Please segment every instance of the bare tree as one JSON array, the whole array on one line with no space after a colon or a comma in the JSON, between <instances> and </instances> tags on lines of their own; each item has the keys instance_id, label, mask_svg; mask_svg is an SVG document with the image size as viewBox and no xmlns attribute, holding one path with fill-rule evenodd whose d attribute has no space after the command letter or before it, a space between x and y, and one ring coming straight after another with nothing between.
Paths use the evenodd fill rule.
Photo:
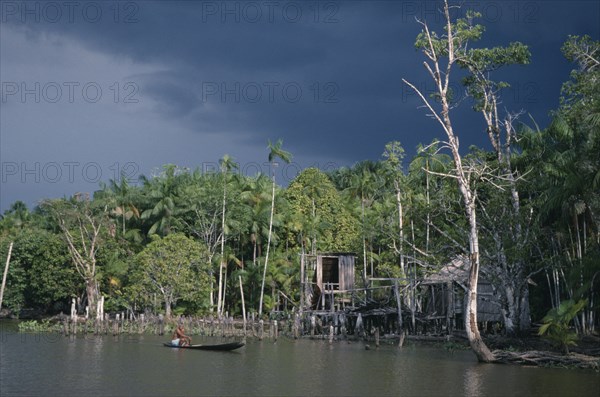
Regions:
<instances>
[{"instance_id":1,"label":"bare tree","mask_svg":"<svg viewBox=\"0 0 600 397\"><path fill-rule=\"evenodd\" d=\"M106 232L115 232L114 228L108 230L108 211L106 206L93 209L88 195L77 194L70 200L48 200L41 205L48 209L55 219L67 244L72 261L78 273L85 282L87 300L91 316L96 316L97 305L100 294L97 276L97 251Z\"/></svg>"},{"instance_id":2,"label":"bare tree","mask_svg":"<svg viewBox=\"0 0 600 397\"><path fill-rule=\"evenodd\" d=\"M466 306L465 327L470 344L479 361L484 362L490 362L495 361L495 357L482 340L478 327L477 318L477 289L480 264L479 245L479 239L476 208L476 191L472 184L472 168L464 165L459 150L459 140L454 131L451 115L452 103L450 84L450 78L453 66L467 57L469 41L480 37L483 30L481 26L471 24L473 13L467 12L467 18L457 20L453 23L450 17L450 8L446 0L444 4L445 32L439 36L434 32L430 31L428 25L424 22L418 21L424 28L417 38L416 46L421 49L427 60L423 62L425 68L435 84L436 90L437 106L412 84L403 78L404 83L413 89L421 99L431 115L441 126L447 137L445 145L451 152L455 168L451 175L457 182L462 199L469 226L469 237L470 267Z\"/></svg>"}]
</instances>

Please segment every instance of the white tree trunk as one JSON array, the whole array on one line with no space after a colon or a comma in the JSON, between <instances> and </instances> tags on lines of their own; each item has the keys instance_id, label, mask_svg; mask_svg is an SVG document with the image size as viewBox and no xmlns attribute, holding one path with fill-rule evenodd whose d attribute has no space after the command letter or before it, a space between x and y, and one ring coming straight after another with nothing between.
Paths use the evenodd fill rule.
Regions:
<instances>
[{"instance_id":1,"label":"white tree trunk","mask_svg":"<svg viewBox=\"0 0 600 397\"><path fill-rule=\"evenodd\" d=\"M275 200L275 176L273 175L272 200L271 210L270 215L269 229L267 247L264 266L262 279L260 300L259 307L259 316L263 315L262 314L263 303L264 293L264 288L267 268L270 248L271 241L273 220Z\"/></svg>"},{"instance_id":2,"label":"white tree trunk","mask_svg":"<svg viewBox=\"0 0 600 397\"><path fill-rule=\"evenodd\" d=\"M13 246L13 242L11 242L9 246L5 267L3 274L2 282L0 290L0 308L1 310L6 281L9 267L12 251Z\"/></svg>"},{"instance_id":3,"label":"white tree trunk","mask_svg":"<svg viewBox=\"0 0 600 397\"><path fill-rule=\"evenodd\" d=\"M491 362L495 361L495 357L482 340L478 327L477 318L477 294L479 267L480 267L478 237L478 233L476 221L475 205L474 201L467 206L467 214L469 218L470 228L470 233L469 237L470 243L470 258L471 266L469 274L469 279L467 303L465 318L465 327L471 348L480 362Z\"/></svg>"}]
</instances>

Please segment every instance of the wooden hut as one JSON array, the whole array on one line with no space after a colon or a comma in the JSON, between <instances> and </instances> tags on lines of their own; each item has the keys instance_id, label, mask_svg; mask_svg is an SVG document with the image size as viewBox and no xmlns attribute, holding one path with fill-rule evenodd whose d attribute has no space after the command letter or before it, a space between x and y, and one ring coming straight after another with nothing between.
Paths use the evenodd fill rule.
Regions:
<instances>
[{"instance_id":1,"label":"wooden hut","mask_svg":"<svg viewBox=\"0 0 600 397\"><path fill-rule=\"evenodd\" d=\"M426 288L425 294L427 298L427 302L424 308L425 319L432 320L445 320L448 329L452 329L462 315L464 310L470 267L470 262L466 254L456 257L444 266L437 272L424 278L421 284L422 288ZM485 273L481 272L478 283L477 317L479 322L503 322L503 317L501 311L501 307L498 296L494 292L493 285Z\"/></svg>"},{"instance_id":2,"label":"wooden hut","mask_svg":"<svg viewBox=\"0 0 600 397\"><path fill-rule=\"evenodd\" d=\"M354 289L355 273L355 254L351 253L319 253L316 255L303 255L301 259L301 268L302 290L304 291L302 305L308 308L326 310L332 310L337 306L339 308L348 303L348 299Z\"/></svg>"}]
</instances>

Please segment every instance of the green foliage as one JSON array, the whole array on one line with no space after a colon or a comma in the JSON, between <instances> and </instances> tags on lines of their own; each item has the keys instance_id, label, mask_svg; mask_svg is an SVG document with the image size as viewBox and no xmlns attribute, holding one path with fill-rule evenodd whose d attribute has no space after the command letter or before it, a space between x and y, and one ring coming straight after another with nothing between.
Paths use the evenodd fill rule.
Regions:
<instances>
[{"instance_id":1,"label":"green foliage","mask_svg":"<svg viewBox=\"0 0 600 397\"><path fill-rule=\"evenodd\" d=\"M177 202L180 191L181 182L186 178L186 170L180 168L173 164L168 164L163 167L164 171L157 177L150 179L143 178L144 184L144 203L146 208L141 214L141 219L149 222L150 226L147 232L148 237L154 234L164 236L175 230L179 229L178 219L174 216L177 209Z\"/></svg>"},{"instance_id":2,"label":"green foliage","mask_svg":"<svg viewBox=\"0 0 600 397\"><path fill-rule=\"evenodd\" d=\"M21 201L17 201L10 206L10 207L0 218L3 222L0 222L0 232L5 231L9 231L17 229L22 229L30 222L31 218L31 214L28 209L25 203Z\"/></svg>"},{"instance_id":3,"label":"green foliage","mask_svg":"<svg viewBox=\"0 0 600 397\"><path fill-rule=\"evenodd\" d=\"M455 48L466 49L467 45L470 41L476 41L480 39L485 30L484 26L473 23L474 19L481 17L481 14L468 9L465 18L460 18L450 25L453 36L453 44ZM431 32L432 40L430 43L424 30L417 37L415 44L415 48L430 51L438 57L448 57L447 40L443 34L439 35L435 32Z\"/></svg>"},{"instance_id":4,"label":"green foliage","mask_svg":"<svg viewBox=\"0 0 600 397\"><path fill-rule=\"evenodd\" d=\"M289 215L292 221L296 222L292 233L298 236L299 242L307 247L310 252L312 247L317 251L349 251L353 249L358 236L358 224L344 206L341 196L327 175L316 168L308 168L300 173L289 185L285 192L285 197L289 203ZM316 242L316 247L311 245Z\"/></svg>"},{"instance_id":5,"label":"green foliage","mask_svg":"<svg viewBox=\"0 0 600 397\"><path fill-rule=\"evenodd\" d=\"M45 232L39 231L35 234L31 234L28 238L19 239L19 244L31 244L31 261L29 270L30 282L30 288L28 296L29 305L48 309L57 302L63 302L66 307L69 299L80 290L80 279L71 263L70 257L62 240L58 236Z\"/></svg>"},{"instance_id":6,"label":"green foliage","mask_svg":"<svg viewBox=\"0 0 600 397\"><path fill-rule=\"evenodd\" d=\"M572 300L568 300L563 302L556 308L551 309L543 319L543 324L538 331L538 335L543 336L553 342L556 346L561 348L565 354L569 352L568 347L571 345L576 345L577 334L571 330L569 325L575 317L587 304L587 300L580 300L576 303Z\"/></svg>"},{"instance_id":7,"label":"green foliage","mask_svg":"<svg viewBox=\"0 0 600 397\"><path fill-rule=\"evenodd\" d=\"M510 87L509 83L502 81L495 81L490 78L490 73L502 67L512 65L526 65L530 63L531 54L527 46L519 42L514 42L505 47L481 48L471 48L467 53L465 57L459 60L459 65L469 71L469 75L463 78L463 84L467 89L468 93L474 98L474 110L492 112L497 104L495 101L498 94L501 89Z\"/></svg>"},{"instance_id":8,"label":"green foliage","mask_svg":"<svg viewBox=\"0 0 600 397\"><path fill-rule=\"evenodd\" d=\"M34 227L30 227L0 239L0 257L6 258L9 241L14 241L3 305L18 313L21 308L26 307L50 310L58 303L66 304L67 300L79 292L79 279L71 263L66 247L59 236Z\"/></svg>"},{"instance_id":9,"label":"green foliage","mask_svg":"<svg viewBox=\"0 0 600 397\"><path fill-rule=\"evenodd\" d=\"M43 320L39 322L35 320L29 321L22 321L18 324L18 328L19 332L61 332L62 328L60 324L55 322L51 322L48 320Z\"/></svg>"},{"instance_id":10,"label":"green foliage","mask_svg":"<svg viewBox=\"0 0 600 397\"><path fill-rule=\"evenodd\" d=\"M161 295L168 315L172 305L176 304L179 299L188 301L199 300L207 300L209 291L209 265L206 261L206 246L179 233L173 233L163 238L154 235L152 241L135 257L138 267L133 279L132 298L136 297L147 305L151 303L147 298L153 294ZM137 295L139 292L142 296Z\"/></svg>"}]
</instances>

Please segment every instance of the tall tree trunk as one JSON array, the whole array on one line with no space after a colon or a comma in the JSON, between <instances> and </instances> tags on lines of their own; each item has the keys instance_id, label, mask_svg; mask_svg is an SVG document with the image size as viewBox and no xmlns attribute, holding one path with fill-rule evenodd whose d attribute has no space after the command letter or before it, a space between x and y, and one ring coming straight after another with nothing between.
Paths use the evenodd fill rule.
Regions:
<instances>
[{"instance_id":1,"label":"tall tree trunk","mask_svg":"<svg viewBox=\"0 0 600 397\"><path fill-rule=\"evenodd\" d=\"M429 160L430 159L426 158L426 198L427 212L426 217L427 221L426 226L426 236L425 253L429 253L430 230L430 225L431 221L430 214L430 187L429 164Z\"/></svg>"},{"instance_id":2,"label":"tall tree trunk","mask_svg":"<svg viewBox=\"0 0 600 397\"><path fill-rule=\"evenodd\" d=\"M165 298L165 314L166 318L171 318L172 313L171 308L172 304L171 300L166 297Z\"/></svg>"},{"instance_id":3,"label":"tall tree trunk","mask_svg":"<svg viewBox=\"0 0 600 397\"><path fill-rule=\"evenodd\" d=\"M225 260L224 257L224 251L225 229L225 221L226 199L226 189L227 185L226 174L224 174L223 183L224 183L223 192L222 208L221 243L220 241L221 249L221 256L219 268L219 288L218 293L217 314L222 316L223 310L223 304L224 298L222 290L223 290L223 269Z\"/></svg>"},{"instance_id":4,"label":"tall tree trunk","mask_svg":"<svg viewBox=\"0 0 600 397\"><path fill-rule=\"evenodd\" d=\"M264 266L262 279L260 300L259 307L259 316L263 315L262 314L263 303L264 293L264 288L270 248L271 243L272 231L273 220L275 200L275 175L273 174L272 199L269 227L268 239Z\"/></svg>"},{"instance_id":5,"label":"tall tree trunk","mask_svg":"<svg viewBox=\"0 0 600 397\"><path fill-rule=\"evenodd\" d=\"M0 310L2 306L4 291L10 262L13 246L13 242L11 242L9 246L4 272L3 271L2 283L0 289Z\"/></svg>"},{"instance_id":6,"label":"tall tree trunk","mask_svg":"<svg viewBox=\"0 0 600 397\"><path fill-rule=\"evenodd\" d=\"M89 310L90 316L95 318L97 313L98 295L99 297L98 285L95 279L86 279L86 292Z\"/></svg>"},{"instance_id":7,"label":"tall tree trunk","mask_svg":"<svg viewBox=\"0 0 600 397\"><path fill-rule=\"evenodd\" d=\"M362 195L361 196L361 204L362 230L363 252L363 277L365 288L368 288L367 281L367 251L366 247L365 226L365 212L364 199ZM365 291L366 295L367 291Z\"/></svg>"},{"instance_id":8,"label":"tall tree trunk","mask_svg":"<svg viewBox=\"0 0 600 397\"><path fill-rule=\"evenodd\" d=\"M208 262L210 270L210 295L209 293L210 301L210 311L211 313L214 309L214 277L212 263L213 253L212 255L212 250L210 250L208 256Z\"/></svg>"},{"instance_id":9,"label":"tall tree trunk","mask_svg":"<svg viewBox=\"0 0 600 397\"><path fill-rule=\"evenodd\" d=\"M469 237L470 243L470 264L469 279L467 303L465 319L465 327L471 348L480 362L491 362L495 361L495 357L482 340L478 327L477 318L477 294L479 267L480 267L478 233L476 219L475 205L474 200L467 205L467 214L469 219L470 229L470 233Z\"/></svg>"},{"instance_id":10,"label":"tall tree trunk","mask_svg":"<svg viewBox=\"0 0 600 397\"><path fill-rule=\"evenodd\" d=\"M399 233L399 243L400 261L400 265L403 277L406 277L405 268L405 261L403 247L404 234L403 223L403 208L401 200L401 192L399 186L397 185L396 192L396 198L398 209ZM394 183L398 184L398 182Z\"/></svg>"}]
</instances>

